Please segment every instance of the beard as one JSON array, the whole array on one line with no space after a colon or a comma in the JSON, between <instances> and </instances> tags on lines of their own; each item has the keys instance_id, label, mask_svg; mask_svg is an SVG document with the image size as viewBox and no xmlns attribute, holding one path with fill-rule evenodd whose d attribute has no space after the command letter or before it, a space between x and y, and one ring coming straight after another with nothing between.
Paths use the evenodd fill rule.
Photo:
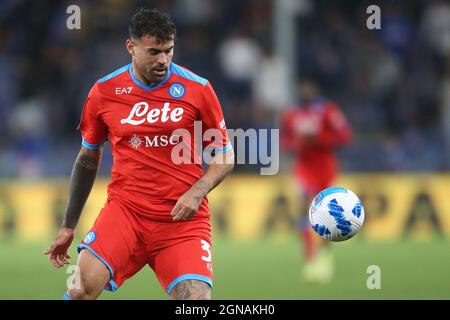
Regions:
<instances>
[{"instance_id":1,"label":"beard","mask_svg":"<svg viewBox=\"0 0 450 320\"><path fill-rule=\"evenodd\" d=\"M168 72L168 67L166 66L155 66L157 67L144 68L140 69L143 71L142 73L145 78L149 83L153 83L163 81L166 76Z\"/></svg>"}]
</instances>

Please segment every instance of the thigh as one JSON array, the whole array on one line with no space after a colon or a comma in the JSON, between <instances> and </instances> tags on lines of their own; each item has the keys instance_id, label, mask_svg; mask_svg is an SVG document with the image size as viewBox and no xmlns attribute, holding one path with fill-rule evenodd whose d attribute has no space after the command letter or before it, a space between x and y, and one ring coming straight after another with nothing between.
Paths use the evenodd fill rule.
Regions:
<instances>
[{"instance_id":1,"label":"thigh","mask_svg":"<svg viewBox=\"0 0 450 320\"><path fill-rule=\"evenodd\" d=\"M150 264L154 271L161 285L168 294L172 294L173 289L179 284L185 281L191 281L186 283L181 287L196 291L199 295L203 291L202 297L206 293L211 291L204 286L212 287L212 272L213 268L212 253L210 230L210 225L207 219L180 222L172 223L164 227L165 233L163 242L164 246L153 255ZM201 282L200 286L197 282Z\"/></svg>"},{"instance_id":2,"label":"thigh","mask_svg":"<svg viewBox=\"0 0 450 320\"><path fill-rule=\"evenodd\" d=\"M102 262L109 272L110 278L105 288L111 291L116 291L122 283L142 268L146 264L145 248L140 241L137 233L134 219L132 214L124 207L115 201L108 201L95 222L94 225L78 247L78 251L88 251L100 261Z\"/></svg>"}]
</instances>

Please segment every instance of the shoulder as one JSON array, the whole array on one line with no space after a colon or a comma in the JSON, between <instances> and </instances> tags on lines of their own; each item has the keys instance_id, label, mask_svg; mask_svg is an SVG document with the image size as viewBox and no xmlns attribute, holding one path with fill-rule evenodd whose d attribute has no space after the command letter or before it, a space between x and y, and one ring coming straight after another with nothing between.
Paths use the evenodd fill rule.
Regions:
<instances>
[{"instance_id":1,"label":"shoulder","mask_svg":"<svg viewBox=\"0 0 450 320\"><path fill-rule=\"evenodd\" d=\"M130 63L116 70L97 80L92 86L88 94L87 99L91 101L100 103L104 95L108 92L107 88L110 88L110 84L115 85L117 80L120 81L124 74L128 72L130 65Z\"/></svg>"},{"instance_id":2,"label":"shoulder","mask_svg":"<svg viewBox=\"0 0 450 320\"><path fill-rule=\"evenodd\" d=\"M113 88L119 86L123 86L123 85L129 76L129 70L132 64L130 63L102 77L96 81L91 90L91 94L102 96L107 96L111 94Z\"/></svg>"},{"instance_id":3,"label":"shoulder","mask_svg":"<svg viewBox=\"0 0 450 320\"><path fill-rule=\"evenodd\" d=\"M97 80L97 83L102 84L102 83L106 83L114 79L116 79L127 72L128 72L131 65L132 64L128 64L116 70Z\"/></svg>"},{"instance_id":4,"label":"shoulder","mask_svg":"<svg viewBox=\"0 0 450 320\"><path fill-rule=\"evenodd\" d=\"M175 75L175 78L177 78L185 84L190 84L199 85L205 87L206 87L209 82L207 79L200 76L188 69L172 62L170 68L171 72Z\"/></svg>"},{"instance_id":5,"label":"shoulder","mask_svg":"<svg viewBox=\"0 0 450 320\"><path fill-rule=\"evenodd\" d=\"M208 79L200 76L188 69L172 62L170 68L172 75L171 79L170 92L173 90L180 90L187 93L188 98L196 101L196 103L210 103L217 100L217 96Z\"/></svg>"},{"instance_id":6,"label":"shoulder","mask_svg":"<svg viewBox=\"0 0 450 320\"><path fill-rule=\"evenodd\" d=\"M131 66L131 63L130 63L108 74L97 80L94 86L95 87L97 87L98 92L109 92L109 90L104 91L103 89L111 88L111 86L115 86L119 83L123 83L124 77L128 77L129 73L129 70Z\"/></svg>"}]
</instances>

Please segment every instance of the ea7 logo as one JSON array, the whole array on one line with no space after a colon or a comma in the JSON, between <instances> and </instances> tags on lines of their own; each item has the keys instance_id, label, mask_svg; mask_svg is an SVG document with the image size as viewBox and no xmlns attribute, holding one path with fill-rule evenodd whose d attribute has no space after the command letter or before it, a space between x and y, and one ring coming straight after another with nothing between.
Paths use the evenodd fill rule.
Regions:
<instances>
[{"instance_id":1,"label":"ea7 logo","mask_svg":"<svg viewBox=\"0 0 450 320\"><path fill-rule=\"evenodd\" d=\"M115 94L118 95L123 94L127 94L131 93L132 89L134 88L132 87L119 87L115 89Z\"/></svg>"}]
</instances>

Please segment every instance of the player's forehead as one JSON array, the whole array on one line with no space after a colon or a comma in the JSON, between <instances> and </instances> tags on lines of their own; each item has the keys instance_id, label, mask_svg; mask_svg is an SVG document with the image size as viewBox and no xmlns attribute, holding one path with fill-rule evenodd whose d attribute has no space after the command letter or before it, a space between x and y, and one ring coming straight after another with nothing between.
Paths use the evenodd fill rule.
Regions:
<instances>
[{"instance_id":1,"label":"player's forehead","mask_svg":"<svg viewBox=\"0 0 450 320\"><path fill-rule=\"evenodd\" d=\"M154 48L155 49L165 50L170 48L174 46L174 40L175 40L173 36L166 40L162 40L152 35L145 35L135 40L138 44L146 49Z\"/></svg>"}]
</instances>

